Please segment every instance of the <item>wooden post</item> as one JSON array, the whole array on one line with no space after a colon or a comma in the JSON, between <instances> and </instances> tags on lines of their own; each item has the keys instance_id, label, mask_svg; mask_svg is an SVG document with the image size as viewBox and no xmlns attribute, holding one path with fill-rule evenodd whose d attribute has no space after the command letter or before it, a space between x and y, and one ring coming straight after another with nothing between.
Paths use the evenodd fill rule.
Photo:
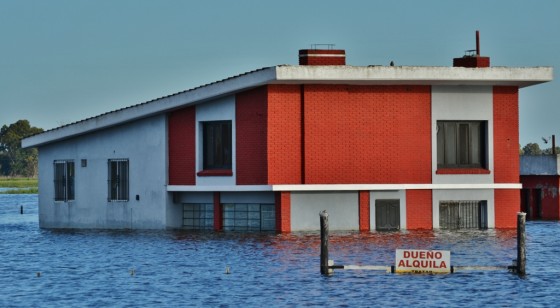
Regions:
<instances>
[{"instance_id":1,"label":"wooden post","mask_svg":"<svg viewBox=\"0 0 560 308\"><path fill-rule=\"evenodd\" d=\"M525 229L526 213L519 212L517 216L517 273L520 275L526 275L526 251L525 247L526 237Z\"/></svg>"},{"instance_id":2,"label":"wooden post","mask_svg":"<svg viewBox=\"0 0 560 308\"><path fill-rule=\"evenodd\" d=\"M23 206L20 206L20 214L23 214Z\"/></svg>"},{"instance_id":3,"label":"wooden post","mask_svg":"<svg viewBox=\"0 0 560 308\"><path fill-rule=\"evenodd\" d=\"M320 270L322 275L328 275L326 276L333 274L329 270L329 266L328 261L329 257L328 252L328 239L329 233L328 218L328 214L325 209L319 214L320 218L321 245L320 266Z\"/></svg>"}]
</instances>

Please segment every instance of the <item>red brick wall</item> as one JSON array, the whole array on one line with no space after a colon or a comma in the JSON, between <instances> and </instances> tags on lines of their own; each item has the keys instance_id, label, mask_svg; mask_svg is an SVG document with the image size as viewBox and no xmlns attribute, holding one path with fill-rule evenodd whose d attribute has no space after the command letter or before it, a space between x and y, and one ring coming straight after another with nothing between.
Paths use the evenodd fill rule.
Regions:
<instances>
[{"instance_id":1,"label":"red brick wall","mask_svg":"<svg viewBox=\"0 0 560 308\"><path fill-rule=\"evenodd\" d=\"M493 109L494 131L494 183L519 183L519 124L518 101L518 87L512 87L496 86L493 90ZM516 227L516 214L520 209L520 192L517 190L495 190L495 224L496 228L511 228Z\"/></svg>"},{"instance_id":2,"label":"red brick wall","mask_svg":"<svg viewBox=\"0 0 560 308\"><path fill-rule=\"evenodd\" d=\"M362 231L369 231L370 229L370 192L368 191L359 191L359 230Z\"/></svg>"},{"instance_id":3,"label":"red brick wall","mask_svg":"<svg viewBox=\"0 0 560 308\"><path fill-rule=\"evenodd\" d=\"M223 221L222 208L220 200L220 192L214 192L213 198L214 212L214 230L222 230L223 228Z\"/></svg>"},{"instance_id":4,"label":"red brick wall","mask_svg":"<svg viewBox=\"0 0 560 308\"><path fill-rule=\"evenodd\" d=\"M302 168L301 110L300 85L268 85L268 135L267 139L268 149L268 184L298 184L302 183Z\"/></svg>"},{"instance_id":5,"label":"red brick wall","mask_svg":"<svg viewBox=\"0 0 560 308\"><path fill-rule=\"evenodd\" d=\"M500 87L493 88L493 109L494 131L494 179L495 183L519 183L519 124L518 101L518 87Z\"/></svg>"},{"instance_id":6,"label":"red brick wall","mask_svg":"<svg viewBox=\"0 0 560 308\"><path fill-rule=\"evenodd\" d=\"M432 208L432 190L406 190L406 204L407 211L406 215L407 219L407 229L433 229L432 219L433 221Z\"/></svg>"},{"instance_id":7,"label":"red brick wall","mask_svg":"<svg viewBox=\"0 0 560 308\"><path fill-rule=\"evenodd\" d=\"M360 183L431 183L431 90L429 86L359 86L337 85L306 85L304 98L305 154L305 184Z\"/></svg>"},{"instance_id":8,"label":"red brick wall","mask_svg":"<svg viewBox=\"0 0 560 308\"><path fill-rule=\"evenodd\" d=\"M168 180L170 185L195 185L195 107L189 107L168 113L168 132L169 178Z\"/></svg>"},{"instance_id":9,"label":"red brick wall","mask_svg":"<svg viewBox=\"0 0 560 308\"><path fill-rule=\"evenodd\" d=\"M275 194L276 226L276 230L279 232L291 232L291 199L290 192L276 192Z\"/></svg>"},{"instance_id":10,"label":"red brick wall","mask_svg":"<svg viewBox=\"0 0 560 308\"><path fill-rule=\"evenodd\" d=\"M267 155L267 87L263 86L255 89L236 94L236 183L239 185L254 185L267 184L268 180Z\"/></svg>"},{"instance_id":11,"label":"red brick wall","mask_svg":"<svg viewBox=\"0 0 560 308\"><path fill-rule=\"evenodd\" d=\"M517 214L520 210L520 194L519 190L511 189L494 189L495 213L495 228L516 228L517 220Z\"/></svg>"},{"instance_id":12,"label":"red brick wall","mask_svg":"<svg viewBox=\"0 0 560 308\"><path fill-rule=\"evenodd\" d=\"M538 218L537 207L537 202L536 198L540 198L541 210L541 218L547 220L556 220L560 219L560 198L558 193L560 189L560 177L557 175L550 175L546 176L542 175L531 175L529 176L521 176L521 181L524 189L530 189L525 193L529 193L529 204L524 206L531 206L531 214L530 218L528 213L527 219ZM536 189L540 189L540 193ZM521 202L526 201L522 199Z\"/></svg>"},{"instance_id":13,"label":"red brick wall","mask_svg":"<svg viewBox=\"0 0 560 308\"><path fill-rule=\"evenodd\" d=\"M299 50L299 65L346 65L345 50L324 50L310 49L308 50ZM322 55L335 55L333 56L320 56Z\"/></svg>"},{"instance_id":14,"label":"red brick wall","mask_svg":"<svg viewBox=\"0 0 560 308\"><path fill-rule=\"evenodd\" d=\"M456 67L466 67L470 68L481 67L489 67L490 65L490 58L488 57L483 57L477 56L479 57L470 57L454 58L453 61L453 66Z\"/></svg>"}]
</instances>

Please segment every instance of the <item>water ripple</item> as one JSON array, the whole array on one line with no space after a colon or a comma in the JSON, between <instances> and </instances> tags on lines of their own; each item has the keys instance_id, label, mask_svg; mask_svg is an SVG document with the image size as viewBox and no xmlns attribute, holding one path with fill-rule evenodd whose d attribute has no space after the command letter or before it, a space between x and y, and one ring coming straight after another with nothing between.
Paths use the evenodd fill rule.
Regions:
<instances>
[{"instance_id":1,"label":"water ripple","mask_svg":"<svg viewBox=\"0 0 560 308\"><path fill-rule=\"evenodd\" d=\"M560 251L560 224L556 222L528 222L527 227L527 276L522 279L505 271L479 272L461 272L450 275L398 275L381 272L337 270L332 278L319 275L319 234L315 232L280 234L166 231L96 230L42 230L37 225L37 195L1 195L0 203L0 307L115 306L120 307L155 306L303 306L363 307L380 306L465 307L484 306L552 306L559 298L556 294L560 286L558 275L560 268L555 261ZM392 265L396 248L434 249L451 250L453 265L509 265L515 257L515 230L453 231L407 231L392 233L333 232L330 242L330 257L338 264L377 265ZM24 215L19 213L23 205ZM225 274L227 266L231 274Z\"/></svg>"}]
</instances>

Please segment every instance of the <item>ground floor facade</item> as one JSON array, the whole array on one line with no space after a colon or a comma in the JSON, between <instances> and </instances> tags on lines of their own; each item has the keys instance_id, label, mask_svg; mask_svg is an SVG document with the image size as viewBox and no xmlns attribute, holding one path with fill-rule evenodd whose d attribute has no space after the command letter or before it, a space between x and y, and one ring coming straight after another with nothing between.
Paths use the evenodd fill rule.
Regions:
<instances>
[{"instance_id":1,"label":"ground floor facade","mask_svg":"<svg viewBox=\"0 0 560 308\"><path fill-rule=\"evenodd\" d=\"M282 232L305 231L315 231L319 229L319 212L326 210L329 214L330 230L385 231L412 229L466 229L511 228L515 227L515 215L519 208L519 189L406 189L384 190L346 190L326 191L300 190L226 192L173 192L173 198L177 213L182 219L179 228L201 230L246 231L275 231Z\"/></svg>"}]
</instances>

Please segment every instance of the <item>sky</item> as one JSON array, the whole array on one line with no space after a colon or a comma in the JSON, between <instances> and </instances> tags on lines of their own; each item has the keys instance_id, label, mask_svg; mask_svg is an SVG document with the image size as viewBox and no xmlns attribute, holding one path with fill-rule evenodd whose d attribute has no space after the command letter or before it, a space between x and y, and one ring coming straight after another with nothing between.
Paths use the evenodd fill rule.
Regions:
<instances>
[{"instance_id":1,"label":"sky","mask_svg":"<svg viewBox=\"0 0 560 308\"><path fill-rule=\"evenodd\" d=\"M432 0L352 1L310 0L256 1L100 0L0 0L0 126L26 118L33 126L50 129L124 107L140 103L256 69L282 64L298 64L298 50L310 48L312 44L335 44L336 49L345 49L349 65L387 65L392 61L397 65L428 66L452 66L452 58L464 56L464 50L475 49L475 31L480 30L481 55L490 57L492 66L526 67L545 66L560 67L560 0L522 0ZM558 79L548 83L520 89L520 145L536 142L545 147L541 139L555 134L560 140L560 87Z\"/></svg>"}]
</instances>

